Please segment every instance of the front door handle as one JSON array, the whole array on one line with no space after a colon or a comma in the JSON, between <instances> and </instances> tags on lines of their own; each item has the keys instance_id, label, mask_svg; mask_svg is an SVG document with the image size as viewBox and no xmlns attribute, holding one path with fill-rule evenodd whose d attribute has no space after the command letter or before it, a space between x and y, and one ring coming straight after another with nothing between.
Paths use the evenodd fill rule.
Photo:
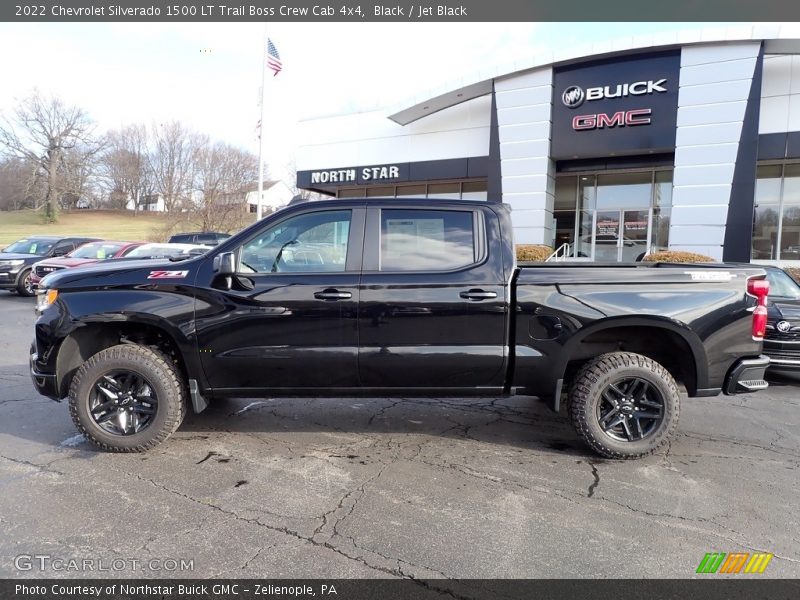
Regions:
<instances>
[{"instance_id":1,"label":"front door handle","mask_svg":"<svg viewBox=\"0 0 800 600\"><path fill-rule=\"evenodd\" d=\"M498 293L491 291L486 291L479 289L472 289L460 293L460 297L464 299L473 300L477 301L496 298Z\"/></svg>"},{"instance_id":2,"label":"front door handle","mask_svg":"<svg viewBox=\"0 0 800 600\"><path fill-rule=\"evenodd\" d=\"M313 293L315 298L321 300L343 300L350 299L352 296L351 292L344 292L334 289L325 289L325 290Z\"/></svg>"}]
</instances>

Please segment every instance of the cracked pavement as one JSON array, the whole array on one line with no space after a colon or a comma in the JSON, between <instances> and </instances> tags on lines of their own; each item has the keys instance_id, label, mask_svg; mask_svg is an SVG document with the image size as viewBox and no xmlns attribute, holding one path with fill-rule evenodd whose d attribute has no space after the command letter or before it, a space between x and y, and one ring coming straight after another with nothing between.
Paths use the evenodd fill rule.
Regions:
<instances>
[{"instance_id":1,"label":"cracked pavement","mask_svg":"<svg viewBox=\"0 0 800 600\"><path fill-rule=\"evenodd\" d=\"M0 525L0 577L170 577L373 578L692 577L705 552L767 551L776 554L767 571L770 577L797 577L800 572L800 478L800 389L784 379L767 391L745 396L684 400L678 435L659 454L637 461L617 462L600 459L581 444L565 420L530 397L475 399L247 399L217 402L201 415L191 415L168 442L147 454L115 455L97 452L77 435L65 407L36 395L27 375L27 353L34 319L32 301L0 292ZM181 573L149 570L111 572L17 571L12 560L19 554L46 554L65 559L193 559L194 571Z\"/></svg>"}]
</instances>

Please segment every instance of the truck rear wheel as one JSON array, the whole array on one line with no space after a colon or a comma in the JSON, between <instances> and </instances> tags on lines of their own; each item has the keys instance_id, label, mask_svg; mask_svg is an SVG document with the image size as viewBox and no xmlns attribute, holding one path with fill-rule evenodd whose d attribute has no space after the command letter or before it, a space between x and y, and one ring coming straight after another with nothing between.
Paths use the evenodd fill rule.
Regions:
<instances>
[{"instance_id":1,"label":"truck rear wheel","mask_svg":"<svg viewBox=\"0 0 800 600\"><path fill-rule=\"evenodd\" d=\"M638 458L652 453L666 442L676 430L679 415L680 395L676 382L664 367L648 357L628 352L615 352L598 356L582 367L576 377L569 395L570 417L577 434L596 452L606 458L625 459Z\"/></svg>"},{"instance_id":2,"label":"truck rear wheel","mask_svg":"<svg viewBox=\"0 0 800 600\"><path fill-rule=\"evenodd\" d=\"M138 452L150 449L167 439L180 425L187 411L187 396L181 375L167 356L151 348L130 344L121 344L101 351L91 357L80 366L72 380L69 391L69 405L72 418L77 428L97 447L110 452Z\"/></svg>"}]
</instances>

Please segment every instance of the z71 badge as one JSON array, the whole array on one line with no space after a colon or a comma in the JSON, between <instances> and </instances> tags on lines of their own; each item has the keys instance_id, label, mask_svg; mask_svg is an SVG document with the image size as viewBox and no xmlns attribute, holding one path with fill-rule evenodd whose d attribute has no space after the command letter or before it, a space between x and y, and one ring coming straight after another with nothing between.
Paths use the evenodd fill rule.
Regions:
<instances>
[{"instance_id":1,"label":"z71 badge","mask_svg":"<svg viewBox=\"0 0 800 600\"><path fill-rule=\"evenodd\" d=\"M151 271L147 278L150 279L162 279L185 278L188 274L188 270L162 270L158 271Z\"/></svg>"}]
</instances>

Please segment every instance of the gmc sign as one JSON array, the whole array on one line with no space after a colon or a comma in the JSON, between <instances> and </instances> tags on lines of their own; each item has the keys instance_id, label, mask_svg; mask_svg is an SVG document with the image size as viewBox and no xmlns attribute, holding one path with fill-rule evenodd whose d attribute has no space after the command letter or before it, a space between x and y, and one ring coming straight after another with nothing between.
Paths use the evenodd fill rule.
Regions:
<instances>
[{"instance_id":1,"label":"gmc sign","mask_svg":"<svg viewBox=\"0 0 800 600\"><path fill-rule=\"evenodd\" d=\"M572 120L572 126L575 131L597 129L642 125L650 125L652 110L648 108L616 112L612 115L601 113L575 116Z\"/></svg>"}]
</instances>

